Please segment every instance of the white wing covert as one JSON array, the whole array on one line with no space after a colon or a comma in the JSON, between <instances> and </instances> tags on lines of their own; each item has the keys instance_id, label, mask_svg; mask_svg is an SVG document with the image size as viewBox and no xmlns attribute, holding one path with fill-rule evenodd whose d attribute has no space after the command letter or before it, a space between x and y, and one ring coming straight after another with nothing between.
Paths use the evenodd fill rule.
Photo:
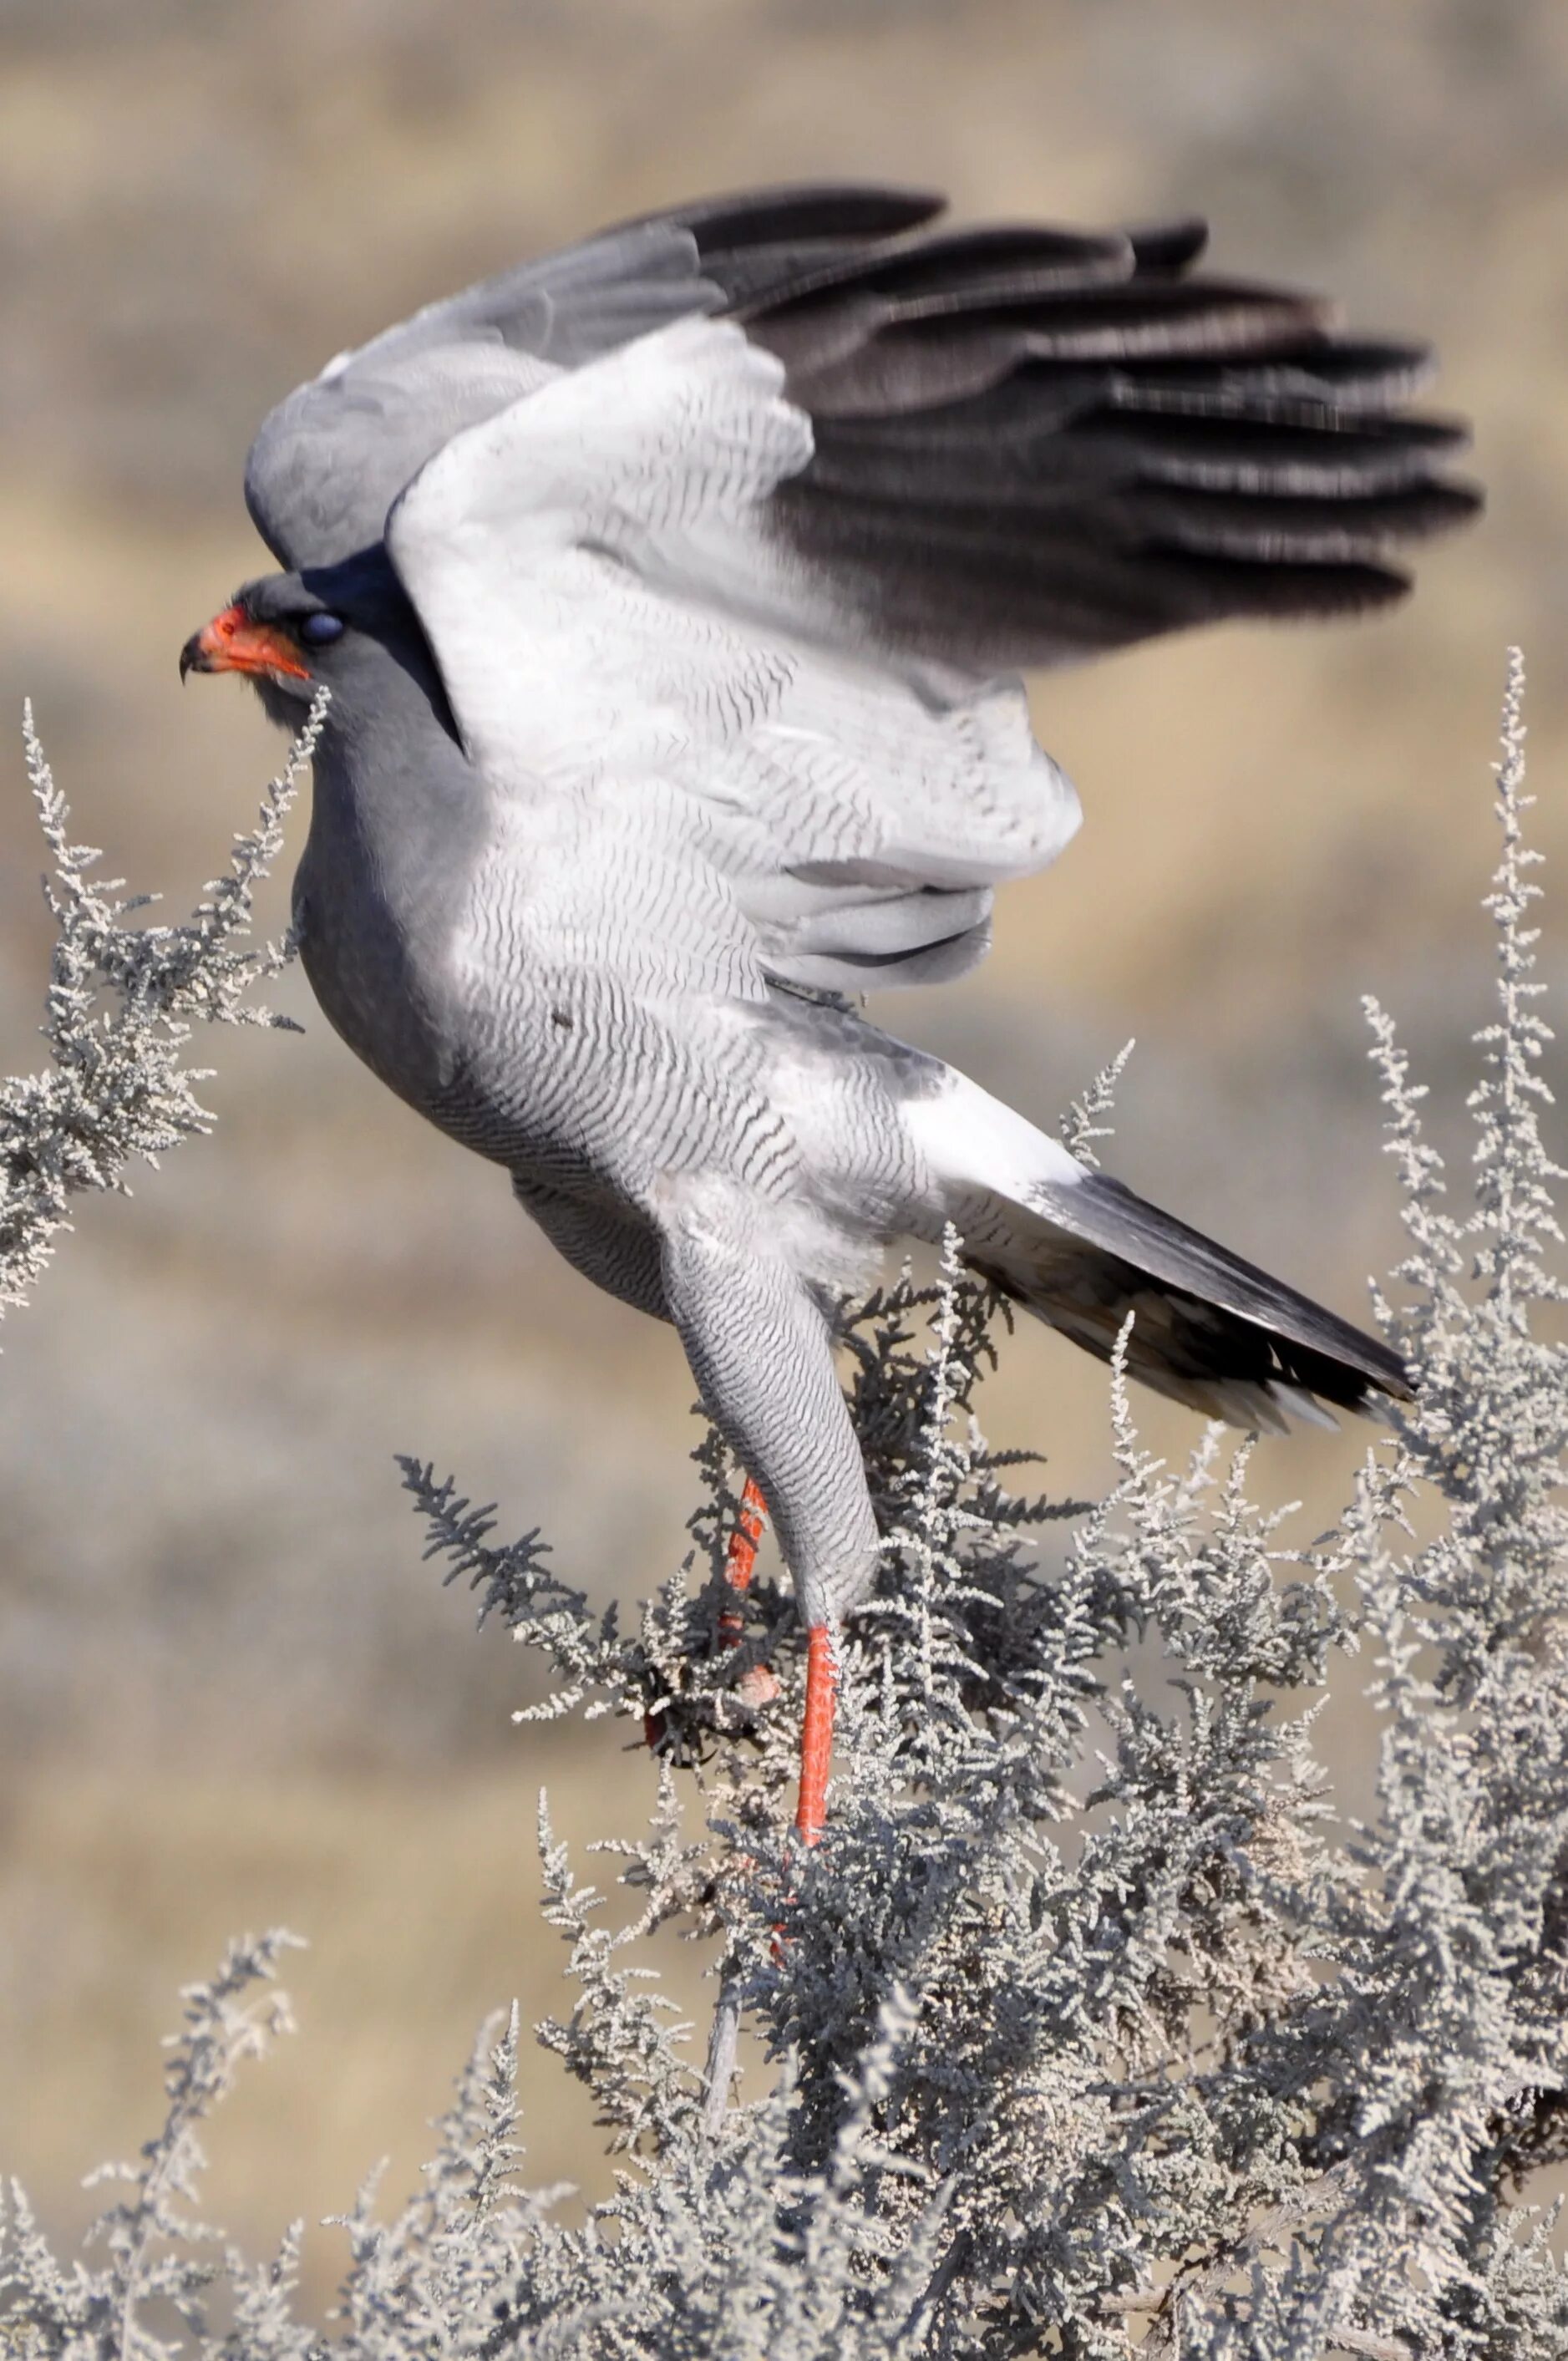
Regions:
<instances>
[{"instance_id":1,"label":"white wing covert","mask_svg":"<svg viewBox=\"0 0 1568 2361\"><path fill-rule=\"evenodd\" d=\"M992 886L1048 862L1078 825L1074 790L1033 741L1022 686L850 648L824 587L769 531L767 500L812 459L811 422L784 393L784 368L733 324L693 315L558 378L454 438L416 477L391 511L387 545L433 643L468 753L501 800L505 858L529 871L527 925L547 954L603 957L606 890L616 893L615 962L671 982L758 995L769 978L848 991L954 974L984 954Z\"/></svg>"}]
</instances>

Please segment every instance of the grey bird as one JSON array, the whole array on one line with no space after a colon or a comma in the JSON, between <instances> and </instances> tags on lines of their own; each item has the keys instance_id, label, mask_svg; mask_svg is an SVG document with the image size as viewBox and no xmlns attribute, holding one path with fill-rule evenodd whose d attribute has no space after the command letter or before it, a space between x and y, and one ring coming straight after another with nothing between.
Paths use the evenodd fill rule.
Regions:
<instances>
[{"instance_id":1,"label":"grey bird","mask_svg":"<svg viewBox=\"0 0 1568 2361\"><path fill-rule=\"evenodd\" d=\"M295 906L304 969L330 1023L389 1087L454 1138L508 1170L521 1204L587 1278L676 1327L704 1400L770 1510L811 1640L798 1829L811 1842L823 1827L838 1620L869 1580L879 1533L831 1350L831 1306L897 1241L959 1233L971 1267L1102 1359L1127 1323L1131 1374L1202 1412L1258 1429L1408 1398L1408 1374L1388 1348L1097 1172L966 1077L868 1021L861 994L959 975L985 954L994 888L1052 862L1080 821L1073 786L1035 742L1018 673L1225 617L1338 615L1384 606L1408 588L1390 552L1469 516L1478 498L1443 472L1463 432L1405 408L1428 368L1422 349L1343 335L1315 298L1202 272L1199 223L1103 234L1031 226L936 228L937 197L850 184L774 190L707 202L621 226L437 303L331 364L268 416L248 456L247 504L283 571L253 581L183 649L181 668L246 674L286 726L330 689Z\"/></svg>"}]
</instances>

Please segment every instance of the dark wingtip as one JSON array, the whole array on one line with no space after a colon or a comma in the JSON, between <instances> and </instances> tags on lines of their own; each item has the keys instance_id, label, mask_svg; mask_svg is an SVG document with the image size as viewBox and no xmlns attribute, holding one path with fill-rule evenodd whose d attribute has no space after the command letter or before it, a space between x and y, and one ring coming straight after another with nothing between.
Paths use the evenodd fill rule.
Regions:
<instances>
[{"instance_id":1,"label":"dark wingtip","mask_svg":"<svg viewBox=\"0 0 1568 2361\"><path fill-rule=\"evenodd\" d=\"M891 237L922 226L946 211L948 199L938 192L873 182L846 181L785 184L717 197L674 209L663 217L691 230L701 256L715 248L729 248L797 239Z\"/></svg>"},{"instance_id":2,"label":"dark wingtip","mask_svg":"<svg viewBox=\"0 0 1568 2361\"><path fill-rule=\"evenodd\" d=\"M1189 216L1160 224L1131 226L1125 233L1140 273L1161 271L1179 273L1202 256L1210 242L1210 225L1201 216Z\"/></svg>"}]
</instances>

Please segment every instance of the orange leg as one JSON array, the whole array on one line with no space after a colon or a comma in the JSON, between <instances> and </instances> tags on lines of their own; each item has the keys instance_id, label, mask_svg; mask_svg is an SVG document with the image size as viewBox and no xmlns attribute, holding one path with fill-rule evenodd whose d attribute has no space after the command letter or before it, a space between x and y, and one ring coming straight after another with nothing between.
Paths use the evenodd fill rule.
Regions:
<instances>
[{"instance_id":1,"label":"orange leg","mask_svg":"<svg viewBox=\"0 0 1568 2361\"><path fill-rule=\"evenodd\" d=\"M737 1527L729 1543L724 1580L732 1591L743 1595L749 1588L753 1576L757 1551L765 1530L767 1511L763 1496L752 1479L748 1477L743 1488ZM742 1631L742 1620L735 1609L727 1609L720 1614L719 1628L725 1645L738 1645Z\"/></svg>"},{"instance_id":2,"label":"orange leg","mask_svg":"<svg viewBox=\"0 0 1568 2361\"><path fill-rule=\"evenodd\" d=\"M795 1827L803 1843L813 1847L820 1840L826 1823L826 1798L831 1759L838 1670L831 1634L827 1625L816 1625L808 1631L806 1691L801 1739L801 1773Z\"/></svg>"},{"instance_id":3,"label":"orange leg","mask_svg":"<svg viewBox=\"0 0 1568 2361\"><path fill-rule=\"evenodd\" d=\"M724 1579L738 1598L749 1589L754 1572L757 1551L766 1526L767 1510L763 1495L748 1476L743 1488L737 1527L729 1543ZM777 1679L764 1664L751 1666L736 1684L736 1694L747 1704L758 1708L771 1702L780 1693ZM743 1620L737 1608L725 1608L718 1617L719 1645L728 1648L739 1645L743 1635Z\"/></svg>"},{"instance_id":4,"label":"orange leg","mask_svg":"<svg viewBox=\"0 0 1568 2361\"><path fill-rule=\"evenodd\" d=\"M808 1627L806 1691L802 1726L799 1794L795 1826L801 1844L815 1848L824 1834L827 1817L827 1790L831 1763L838 1670L831 1633L826 1624ZM775 1964L785 1958L787 1939L784 1925L774 1925L772 1950Z\"/></svg>"},{"instance_id":5,"label":"orange leg","mask_svg":"<svg viewBox=\"0 0 1568 2361\"><path fill-rule=\"evenodd\" d=\"M741 1597L749 1588L753 1576L757 1552L766 1527L767 1510L763 1495L748 1476L743 1488L738 1522L728 1547L724 1578L730 1590ZM737 1685L737 1693L749 1704L760 1707L772 1701L778 1694L778 1681L766 1665L753 1666ZM725 1649L739 1645L743 1635L743 1620L737 1609L725 1608L718 1617L719 1645ZM644 1718L645 1742L652 1749L664 1734L663 1715L649 1715Z\"/></svg>"},{"instance_id":6,"label":"orange leg","mask_svg":"<svg viewBox=\"0 0 1568 2361\"><path fill-rule=\"evenodd\" d=\"M808 1632L807 1679L801 1746L801 1774L795 1827L805 1845L818 1843L826 1824L826 1793L830 1770L838 1669L828 1627L816 1625ZM767 1515L765 1500L755 1482L749 1476L744 1485L738 1524L729 1544L724 1579L734 1592L743 1595L750 1586ZM778 1682L766 1666L758 1665L740 1686L751 1703L763 1704L778 1694ZM722 1645L739 1645L743 1626L738 1610L725 1609L718 1620Z\"/></svg>"}]
</instances>

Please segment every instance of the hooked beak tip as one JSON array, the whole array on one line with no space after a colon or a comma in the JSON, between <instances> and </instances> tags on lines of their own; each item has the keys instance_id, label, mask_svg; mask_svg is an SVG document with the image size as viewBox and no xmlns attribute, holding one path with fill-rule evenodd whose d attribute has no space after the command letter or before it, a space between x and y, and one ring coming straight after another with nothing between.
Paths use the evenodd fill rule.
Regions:
<instances>
[{"instance_id":1,"label":"hooked beak tip","mask_svg":"<svg viewBox=\"0 0 1568 2361\"><path fill-rule=\"evenodd\" d=\"M255 678L293 677L308 682L312 678L289 634L280 626L256 620L237 601L217 615L187 641L180 655L180 673L182 683L192 671L203 674L234 673Z\"/></svg>"}]
</instances>

